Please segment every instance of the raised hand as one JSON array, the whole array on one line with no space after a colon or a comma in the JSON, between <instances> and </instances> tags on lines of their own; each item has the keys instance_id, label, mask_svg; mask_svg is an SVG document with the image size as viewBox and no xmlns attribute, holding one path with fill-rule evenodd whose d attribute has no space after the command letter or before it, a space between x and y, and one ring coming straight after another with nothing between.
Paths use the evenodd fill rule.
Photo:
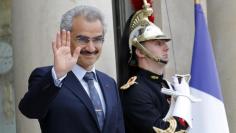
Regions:
<instances>
[{"instance_id":1,"label":"raised hand","mask_svg":"<svg viewBox=\"0 0 236 133\"><path fill-rule=\"evenodd\" d=\"M68 31L62 30L60 34L59 31L56 36L56 40L52 42L52 46L54 57L54 68L58 79L59 78L60 78L69 72L77 62L78 56L79 58L81 48L79 47L75 48L72 54L71 51L71 40L70 31Z\"/></svg>"},{"instance_id":2,"label":"raised hand","mask_svg":"<svg viewBox=\"0 0 236 133\"><path fill-rule=\"evenodd\" d=\"M186 80L186 77L188 77L191 75L176 75L172 77L173 79L173 83L175 90L184 95L189 96L190 94L190 88Z\"/></svg>"}]
</instances>

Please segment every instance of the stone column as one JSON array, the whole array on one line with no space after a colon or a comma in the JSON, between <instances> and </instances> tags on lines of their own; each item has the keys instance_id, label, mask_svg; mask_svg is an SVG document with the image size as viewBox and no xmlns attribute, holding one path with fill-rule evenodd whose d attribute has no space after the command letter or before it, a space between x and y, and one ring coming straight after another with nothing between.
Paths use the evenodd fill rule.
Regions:
<instances>
[{"instance_id":1,"label":"stone column","mask_svg":"<svg viewBox=\"0 0 236 133\"><path fill-rule=\"evenodd\" d=\"M236 90L235 88L236 84L235 79L236 69L235 64L236 66L236 44L235 46L236 38L235 39L236 31L236 19L234 14L236 11L236 1L232 0L227 1L213 0L208 0L207 3L207 7L209 27L210 32L212 36L213 45L217 64L221 83L224 100L224 104L225 104L229 127L231 132L236 132L236 126L235 128L236 118L236 111L235 113L236 107L236 95L235 97Z\"/></svg>"},{"instance_id":2,"label":"stone column","mask_svg":"<svg viewBox=\"0 0 236 133\"><path fill-rule=\"evenodd\" d=\"M40 133L39 125L37 120L28 119L19 112L18 106L19 102L27 90L27 81L29 76L31 72L35 67L40 66L51 65L53 61L53 56L51 48L51 42L55 37L56 32L59 30L60 19L62 14L69 9L77 5L83 4L87 4L91 5L96 6L105 14L105 18L107 23L107 33L105 37L105 42L103 46L103 53L98 62L96 68L105 72L115 78L116 74L115 57L114 44L112 8L111 0L107 1L101 0L96 1L92 0L64 0L60 1L56 0L20 0L13 0L12 11L12 20L14 59L14 85L16 96L16 113L17 133Z\"/></svg>"},{"instance_id":3,"label":"stone column","mask_svg":"<svg viewBox=\"0 0 236 133\"><path fill-rule=\"evenodd\" d=\"M15 112L14 87L13 89L13 68L12 70L13 62L12 42L11 21L11 1L9 0L0 0L0 132L3 133L16 133Z\"/></svg>"}]
</instances>

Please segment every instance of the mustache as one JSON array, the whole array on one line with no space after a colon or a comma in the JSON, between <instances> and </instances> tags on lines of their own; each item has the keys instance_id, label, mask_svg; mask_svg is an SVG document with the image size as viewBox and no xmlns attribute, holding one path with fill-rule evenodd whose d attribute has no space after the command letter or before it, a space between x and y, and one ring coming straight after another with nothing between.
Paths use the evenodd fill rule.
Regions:
<instances>
[{"instance_id":1,"label":"mustache","mask_svg":"<svg viewBox=\"0 0 236 133\"><path fill-rule=\"evenodd\" d=\"M81 52L80 50L80 54L84 55L88 55L97 54L98 52L98 50L96 50L92 52L86 50L82 50Z\"/></svg>"}]
</instances>

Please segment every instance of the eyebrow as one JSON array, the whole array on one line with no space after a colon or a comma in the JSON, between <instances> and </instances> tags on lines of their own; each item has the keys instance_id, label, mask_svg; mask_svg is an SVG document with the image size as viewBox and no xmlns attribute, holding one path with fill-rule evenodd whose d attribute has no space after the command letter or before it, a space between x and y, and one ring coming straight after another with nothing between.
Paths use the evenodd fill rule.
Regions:
<instances>
[{"instance_id":1,"label":"eyebrow","mask_svg":"<svg viewBox=\"0 0 236 133\"><path fill-rule=\"evenodd\" d=\"M77 35L76 38L87 37L85 38L90 38L90 37L83 35ZM104 36L102 35L97 35L99 36L91 37L92 38L102 38Z\"/></svg>"}]
</instances>

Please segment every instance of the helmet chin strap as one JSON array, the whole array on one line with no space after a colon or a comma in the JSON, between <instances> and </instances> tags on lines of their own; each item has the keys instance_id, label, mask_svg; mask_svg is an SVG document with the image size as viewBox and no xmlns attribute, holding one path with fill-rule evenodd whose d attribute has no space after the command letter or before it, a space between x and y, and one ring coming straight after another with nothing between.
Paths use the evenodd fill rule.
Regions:
<instances>
[{"instance_id":1,"label":"helmet chin strap","mask_svg":"<svg viewBox=\"0 0 236 133\"><path fill-rule=\"evenodd\" d=\"M134 38L132 41L132 44L137 48L141 50L144 54L146 56L154 61L158 63L167 64L168 62L169 61L165 61L161 59L156 56L152 55L150 51L147 49L141 44L139 42L137 39L138 38Z\"/></svg>"},{"instance_id":2,"label":"helmet chin strap","mask_svg":"<svg viewBox=\"0 0 236 133\"><path fill-rule=\"evenodd\" d=\"M167 62L169 61L165 61L160 59L160 63L165 64L169 63Z\"/></svg>"}]
</instances>

